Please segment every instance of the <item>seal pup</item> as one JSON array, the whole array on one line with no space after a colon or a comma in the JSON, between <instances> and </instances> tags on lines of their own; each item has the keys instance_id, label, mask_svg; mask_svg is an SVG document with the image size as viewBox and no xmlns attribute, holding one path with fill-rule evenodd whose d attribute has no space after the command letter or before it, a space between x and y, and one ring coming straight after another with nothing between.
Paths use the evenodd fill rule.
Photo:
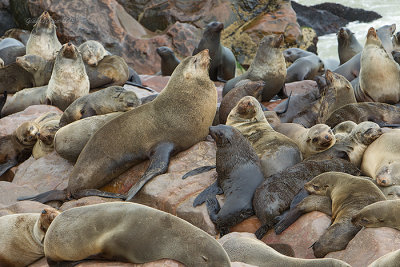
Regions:
<instances>
[{"instance_id":1,"label":"seal pup","mask_svg":"<svg viewBox=\"0 0 400 267\"><path fill-rule=\"evenodd\" d=\"M217 93L214 83L209 79L208 68L210 60L207 49L194 56L188 57L180 63L172 75L165 89L152 101L127 112L113 119L98 130L90 139L82 151L69 177L67 191L50 191L28 199L45 202L55 199L63 199L67 196L78 197L88 191L85 189L95 189L100 188L131 167L149 158L151 163L145 173L135 185L131 188L126 197L130 201L144 185L154 177L167 172L170 156L186 149L202 140L208 135L209 129L215 116L217 104ZM106 193L98 191L89 191L94 194L102 195ZM115 129L118 129L118 138L114 138ZM133 135L141 138L132 140ZM137 127L138 123L142 127Z\"/></svg>"},{"instance_id":2,"label":"seal pup","mask_svg":"<svg viewBox=\"0 0 400 267\"><path fill-rule=\"evenodd\" d=\"M19 46L12 46L1 49L0 50L0 58L2 58L4 62L4 65L7 66L11 64L15 63L17 57L22 56L26 54L26 49L23 45L23 47Z\"/></svg>"},{"instance_id":3,"label":"seal pup","mask_svg":"<svg viewBox=\"0 0 400 267\"><path fill-rule=\"evenodd\" d=\"M313 80L315 76L319 74L324 72L324 63L317 55L313 54L308 56L299 58L292 64L287 69L287 73L285 83L289 83L297 81L308 80Z\"/></svg>"},{"instance_id":4,"label":"seal pup","mask_svg":"<svg viewBox=\"0 0 400 267\"><path fill-rule=\"evenodd\" d=\"M359 81L359 87L355 92L358 102L380 102L392 104L400 102L400 66L391 58L391 54L389 55L384 48L381 41L378 37L375 29L371 27L368 32L366 41L361 58L361 67Z\"/></svg>"},{"instance_id":5,"label":"seal pup","mask_svg":"<svg viewBox=\"0 0 400 267\"><path fill-rule=\"evenodd\" d=\"M124 112L139 106L141 103L135 92L127 90L119 86L112 86L107 88L78 98L65 110L60 120L60 128L74 121L92 116L105 114L115 112Z\"/></svg>"},{"instance_id":6,"label":"seal pup","mask_svg":"<svg viewBox=\"0 0 400 267\"><path fill-rule=\"evenodd\" d=\"M229 114L231 111L243 97L248 96L252 96L257 99L261 99L261 94L264 87L265 83L261 81L252 81L247 79L241 81L237 83L233 89L224 96L221 102L219 110L219 124L225 124Z\"/></svg>"},{"instance_id":7,"label":"seal pup","mask_svg":"<svg viewBox=\"0 0 400 267\"><path fill-rule=\"evenodd\" d=\"M248 218L254 214L252 203L253 194L257 187L264 179L261 169L259 158L249 142L238 130L231 126L226 125L210 126L210 134L217 144L216 161L217 181L206 189L196 197L193 205L196 206L201 204L205 201L211 219L222 236L228 232L228 228L237 224ZM225 199L224 205L220 208L215 192L224 193Z\"/></svg>"},{"instance_id":8,"label":"seal pup","mask_svg":"<svg viewBox=\"0 0 400 267\"><path fill-rule=\"evenodd\" d=\"M365 227L388 227L400 230L400 216L399 218L400 211L400 199L395 200L388 200L376 202L369 205L360 210L352 219L352 223L358 226Z\"/></svg>"},{"instance_id":9,"label":"seal pup","mask_svg":"<svg viewBox=\"0 0 400 267\"><path fill-rule=\"evenodd\" d=\"M261 239L274 225L276 221L275 217L279 215L290 207L290 205L293 199L303 187L305 183L309 181L319 174L331 171L344 172L354 175L359 175L360 171L355 166L349 162L341 159L336 158L331 160L311 161L304 161L286 169L281 172L266 178L259 186L254 194L253 203L253 207L257 217L260 219L262 225L256 232L257 238Z\"/></svg>"},{"instance_id":10,"label":"seal pup","mask_svg":"<svg viewBox=\"0 0 400 267\"><path fill-rule=\"evenodd\" d=\"M211 61L209 71L209 75L211 80L216 81L220 79L227 81L235 77L236 67L236 60L231 50L226 47L222 46L220 42L221 32L224 28L224 24L218 21L214 21L206 25L203 35L199 43L193 52L193 56L194 55L205 49L209 50Z\"/></svg>"},{"instance_id":11,"label":"seal pup","mask_svg":"<svg viewBox=\"0 0 400 267\"><path fill-rule=\"evenodd\" d=\"M338 46L338 53L340 61L340 65L344 64L346 62L352 58L354 56L359 53L363 50L363 48L354 35L354 34L350 29L343 27L341 28L340 28L337 34Z\"/></svg>"},{"instance_id":12,"label":"seal pup","mask_svg":"<svg viewBox=\"0 0 400 267\"><path fill-rule=\"evenodd\" d=\"M44 251L50 266L65 261L79 261L94 255L101 255L108 259L117 259L135 263L144 263L161 259L172 259L180 262L189 267L205 266L216 266L227 267L231 266L229 258L220 244L210 235L182 219L168 213L143 205L135 203L113 202L115 203L105 203L73 208L63 212L54 220L47 231L44 241Z\"/></svg>"},{"instance_id":13,"label":"seal pup","mask_svg":"<svg viewBox=\"0 0 400 267\"><path fill-rule=\"evenodd\" d=\"M38 134L37 132L38 139L33 148L32 152L32 156L36 159L38 159L54 151L54 137L56 133L59 129L59 125L60 119L56 119L47 122L43 124L40 128Z\"/></svg>"},{"instance_id":14,"label":"seal pup","mask_svg":"<svg viewBox=\"0 0 400 267\"><path fill-rule=\"evenodd\" d=\"M86 144L92 135L99 129L109 121L118 116L124 113L121 112L114 112L103 115L99 115L86 118L76 121L64 126L55 133L54 142L54 147L57 153L62 157L74 163L75 163L79 155Z\"/></svg>"},{"instance_id":15,"label":"seal pup","mask_svg":"<svg viewBox=\"0 0 400 267\"><path fill-rule=\"evenodd\" d=\"M361 165L361 169L364 174L375 179L378 185L385 186L396 185L400 185L400 153L399 155L400 147L400 131L394 130L383 134L376 140L365 150Z\"/></svg>"},{"instance_id":16,"label":"seal pup","mask_svg":"<svg viewBox=\"0 0 400 267\"><path fill-rule=\"evenodd\" d=\"M47 11L44 11L39 18L36 24L34 25L29 38L26 45L26 54L29 55L31 54L38 55L48 60L52 59L56 57L56 53L60 50L62 46L57 37L56 32L56 27L54 22L50 15Z\"/></svg>"},{"instance_id":17,"label":"seal pup","mask_svg":"<svg viewBox=\"0 0 400 267\"><path fill-rule=\"evenodd\" d=\"M327 230L312 246L314 254L317 258L323 257L330 252L341 250L345 249L348 243L357 233L362 228L352 224L351 220L353 216L366 206L375 202L385 200L385 196L374 183L368 180L340 172L327 172L317 176L303 186L309 193L318 195L327 196L332 200L332 223Z\"/></svg>"},{"instance_id":18,"label":"seal pup","mask_svg":"<svg viewBox=\"0 0 400 267\"><path fill-rule=\"evenodd\" d=\"M179 65L180 61L175 55L173 51L173 50L168 47L164 46L160 47L159 46L156 50L157 54L161 57L161 75L164 76L170 76L177 66Z\"/></svg>"},{"instance_id":19,"label":"seal pup","mask_svg":"<svg viewBox=\"0 0 400 267\"><path fill-rule=\"evenodd\" d=\"M325 259L303 259L286 256L276 251L268 245L252 236L237 236L231 237L225 241L221 240L223 248L227 253L232 263L233 262L241 262L261 267L293 266L300 267L350 267L350 265L340 260L327 258Z\"/></svg>"},{"instance_id":20,"label":"seal pup","mask_svg":"<svg viewBox=\"0 0 400 267\"><path fill-rule=\"evenodd\" d=\"M317 124L308 129L299 124L295 123L283 123L275 127L276 131L288 137L296 143L300 149L304 158L307 158L314 154L320 153L328 149L334 145L336 141L336 139L330 127L324 124Z\"/></svg>"},{"instance_id":21,"label":"seal pup","mask_svg":"<svg viewBox=\"0 0 400 267\"><path fill-rule=\"evenodd\" d=\"M397 267L399 262L400 262L400 249L393 251L382 256L367 266L369 267Z\"/></svg>"},{"instance_id":22,"label":"seal pup","mask_svg":"<svg viewBox=\"0 0 400 267\"><path fill-rule=\"evenodd\" d=\"M63 45L56 58L53 70L46 93L46 101L64 111L73 101L82 96L89 94L90 84L81 55L77 49L71 42Z\"/></svg>"},{"instance_id":23,"label":"seal pup","mask_svg":"<svg viewBox=\"0 0 400 267\"><path fill-rule=\"evenodd\" d=\"M355 122L351 121L345 121L336 125L332 130L332 131L335 135L335 136L338 141L338 136L342 135L346 136L352 132L352 131L357 125Z\"/></svg>"},{"instance_id":24,"label":"seal pup","mask_svg":"<svg viewBox=\"0 0 400 267\"><path fill-rule=\"evenodd\" d=\"M102 44L97 41L93 40L89 40L79 45L78 49L82 56L83 61L87 64L91 66L97 66L97 64L107 55L111 55L106 50Z\"/></svg>"},{"instance_id":25,"label":"seal pup","mask_svg":"<svg viewBox=\"0 0 400 267\"><path fill-rule=\"evenodd\" d=\"M287 72L286 71L286 65L284 55L279 48L283 41L283 35L269 35L264 37L261 41L255 56L249 68L245 73L230 80L224 85L222 95L225 96L240 80L249 79L253 81L264 81L265 83L262 96L262 101L268 101L280 91L284 85Z\"/></svg>"},{"instance_id":26,"label":"seal pup","mask_svg":"<svg viewBox=\"0 0 400 267\"><path fill-rule=\"evenodd\" d=\"M46 208L40 213L28 213L7 215L0 217L0 266L7 266L24 267L43 257L44 253L43 243L46 232L53 221L59 213L59 212L51 208Z\"/></svg>"},{"instance_id":27,"label":"seal pup","mask_svg":"<svg viewBox=\"0 0 400 267\"><path fill-rule=\"evenodd\" d=\"M235 127L251 144L260 159L262 171L265 177L268 177L286 169L302 161L302 154L297 144L289 138L273 129L266 119L259 102L253 96L244 96L229 114L226 124Z\"/></svg>"}]
</instances>

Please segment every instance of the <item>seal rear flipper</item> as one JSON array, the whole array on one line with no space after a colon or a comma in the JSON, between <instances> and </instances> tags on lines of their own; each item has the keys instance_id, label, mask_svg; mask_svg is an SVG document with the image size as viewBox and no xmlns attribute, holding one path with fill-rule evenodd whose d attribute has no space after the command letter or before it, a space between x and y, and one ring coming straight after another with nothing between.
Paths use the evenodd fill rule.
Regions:
<instances>
[{"instance_id":1,"label":"seal rear flipper","mask_svg":"<svg viewBox=\"0 0 400 267\"><path fill-rule=\"evenodd\" d=\"M218 182L216 181L208 187L199 194L195 199L193 203L193 207L199 206L200 205L207 201L207 199L213 196L223 194L223 190L218 186Z\"/></svg>"},{"instance_id":2,"label":"seal rear flipper","mask_svg":"<svg viewBox=\"0 0 400 267\"><path fill-rule=\"evenodd\" d=\"M188 177L203 173L216 168L216 165L212 165L210 166L203 166L192 170L188 172L182 176L182 179L186 179Z\"/></svg>"},{"instance_id":3,"label":"seal rear flipper","mask_svg":"<svg viewBox=\"0 0 400 267\"><path fill-rule=\"evenodd\" d=\"M36 201L41 203L45 203L51 201L64 201L68 199L68 195L66 191L67 190L50 190L52 191L48 191L35 196L29 197L21 197L16 199L19 201L27 200Z\"/></svg>"},{"instance_id":4,"label":"seal rear flipper","mask_svg":"<svg viewBox=\"0 0 400 267\"><path fill-rule=\"evenodd\" d=\"M11 159L6 162L2 164L0 164L0 176L4 174L6 171L15 166L18 164L18 161L14 159Z\"/></svg>"},{"instance_id":5,"label":"seal rear flipper","mask_svg":"<svg viewBox=\"0 0 400 267\"><path fill-rule=\"evenodd\" d=\"M218 219L218 215L217 215L221 208L219 203L215 196L213 197L209 197L206 201L206 205L209 216L211 220L214 224L217 224Z\"/></svg>"},{"instance_id":6,"label":"seal rear flipper","mask_svg":"<svg viewBox=\"0 0 400 267\"><path fill-rule=\"evenodd\" d=\"M125 200L126 196L124 195L115 193L107 192L95 189L84 189L86 190L81 190L73 194L73 198L75 199L79 199L84 197L93 196L97 196L107 198L112 198L121 199Z\"/></svg>"},{"instance_id":7,"label":"seal rear flipper","mask_svg":"<svg viewBox=\"0 0 400 267\"><path fill-rule=\"evenodd\" d=\"M289 97L288 95L288 99L287 99L285 107L283 111L275 111L278 115L286 113L289 107L290 100L292 95L292 91L291 90Z\"/></svg>"},{"instance_id":8,"label":"seal rear flipper","mask_svg":"<svg viewBox=\"0 0 400 267\"><path fill-rule=\"evenodd\" d=\"M289 211L284 218L283 218L276 224L274 229L276 234L278 235L280 234L290 226L300 217L304 214L307 213L303 211L295 208L295 209Z\"/></svg>"},{"instance_id":9,"label":"seal rear flipper","mask_svg":"<svg viewBox=\"0 0 400 267\"><path fill-rule=\"evenodd\" d=\"M170 159L170 157L174 149L174 143L159 143L153 150L150 157L150 164L145 173L136 184L131 187L127 194L126 201L130 201L139 191L146 183L156 176L163 174L167 172Z\"/></svg>"},{"instance_id":10,"label":"seal rear flipper","mask_svg":"<svg viewBox=\"0 0 400 267\"><path fill-rule=\"evenodd\" d=\"M268 224L265 224L263 225L258 229L257 230L255 233L255 234L257 238L257 239L261 240L269 230L270 228L271 230L272 226Z\"/></svg>"}]
</instances>

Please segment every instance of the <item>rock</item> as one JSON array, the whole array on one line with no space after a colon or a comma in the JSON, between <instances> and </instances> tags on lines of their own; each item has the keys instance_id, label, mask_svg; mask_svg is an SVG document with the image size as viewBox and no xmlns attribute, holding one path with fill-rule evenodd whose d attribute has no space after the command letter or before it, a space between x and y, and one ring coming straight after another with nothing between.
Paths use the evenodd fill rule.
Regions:
<instances>
[{"instance_id":1,"label":"rock","mask_svg":"<svg viewBox=\"0 0 400 267\"><path fill-rule=\"evenodd\" d=\"M257 217L255 216L253 216L249 218L240 223L235 226L230 228L230 232L241 232L254 233L261 227L261 223Z\"/></svg>"},{"instance_id":2,"label":"rock","mask_svg":"<svg viewBox=\"0 0 400 267\"><path fill-rule=\"evenodd\" d=\"M13 183L2 181L0 181L0 204L6 206L15 204L17 202L17 198L23 196L28 196L38 194L38 193L35 189L30 186L24 185L26 186L21 186Z\"/></svg>"},{"instance_id":3,"label":"rock","mask_svg":"<svg viewBox=\"0 0 400 267\"><path fill-rule=\"evenodd\" d=\"M133 18L137 20L139 19L139 15L142 13L146 6L147 5L148 5L150 1L148 0L134 0L136 1L128 0L117 0Z\"/></svg>"},{"instance_id":4,"label":"rock","mask_svg":"<svg viewBox=\"0 0 400 267\"><path fill-rule=\"evenodd\" d=\"M97 204L111 202L122 201L118 199L109 198L105 198L96 196L91 196L87 197L81 198L77 200L71 200L67 202L64 202L60 208L60 212L65 211L72 208L84 206Z\"/></svg>"},{"instance_id":5,"label":"rock","mask_svg":"<svg viewBox=\"0 0 400 267\"><path fill-rule=\"evenodd\" d=\"M63 112L56 107L47 105L33 105L35 106L30 106L23 111L10 115L0 119L0 136L4 136L12 134L18 126L25 122L29 121L34 120L41 115L47 112L54 112L61 113Z\"/></svg>"},{"instance_id":6,"label":"rock","mask_svg":"<svg viewBox=\"0 0 400 267\"><path fill-rule=\"evenodd\" d=\"M163 88L164 89L167 84L169 80L170 76L149 75L139 75L140 78L142 82L142 85L150 88L158 92L161 92Z\"/></svg>"},{"instance_id":7,"label":"rock","mask_svg":"<svg viewBox=\"0 0 400 267\"><path fill-rule=\"evenodd\" d=\"M16 27L16 25L11 14L10 14L8 10L4 9L0 9L0 36L1 36L8 30ZM0 7L2 5L1 1L0 3Z\"/></svg>"},{"instance_id":8,"label":"rock","mask_svg":"<svg viewBox=\"0 0 400 267\"><path fill-rule=\"evenodd\" d=\"M9 0L0 0L0 9L8 9L9 7Z\"/></svg>"},{"instance_id":9,"label":"rock","mask_svg":"<svg viewBox=\"0 0 400 267\"><path fill-rule=\"evenodd\" d=\"M400 249L400 231L398 230L386 227L381 227L379 228L363 228L348 244L345 250L330 253L325 256L328 258L333 258L342 260L354 267L363 267L368 265L380 257L388 253Z\"/></svg>"},{"instance_id":10,"label":"rock","mask_svg":"<svg viewBox=\"0 0 400 267\"><path fill-rule=\"evenodd\" d=\"M347 7L337 3L323 3L317 5L311 6L314 8L320 10L325 10L329 12L350 22L356 21L363 22L371 22L378 19L383 17L381 15L374 11L369 11L357 8L353 8Z\"/></svg>"},{"instance_id":11,"label":"rock","mask_svg":"<svg viewBox=\"0 0 400 267\"><path fill-rule=\"evenodd\" d=\"M309 247L318 240L320 236L324 233L331 223L331 219L325 214L320 212L314 211L315 212L308 213L302 216L294 223L281 234L277 236L272 228L261 240L267 244L276 243L281 243L290 245L293 249L295 253L295 257L299 258L314 259L315 257L312 248Z\"/></svg>"},{"instance_id":12,"label":"rock","mask_svg":"<svg viewBox=\"0 0 400 267\"><path fill-rule=\"evenodd\" d=\"M289 96L292 92L292 95L300 94L304 94L316 89L318 87L316 82L311 80L302 80L304 81L299 81L285 84L285 86L283 90L284 94L285 94Z\"/></svg>"},{"instance_id":13,"label":"rock","mask_svg":"<svg viewBox=\"0 0 400 267\"><path fill-rule=\"evenodd\" d=\"M72 170L73 165L65 159L60 157L55 151L36 160L32 156L27 160L18 166L12 183L21 186L29 186L35 189L39 194L50 190L63 190L67 187L69 174Z\"/></svg>"},{"instance_id":14,"label":"rock","mask_svg":"<svg viewBox=\"0 0 400 267\"><path fill-rule=\"evenodd\" d=\"M185 151L178 154L171 159L167 173L154 178L143 187L133 200L138 203L144 204L170 213L178 216L184 219L212 235L216 234L215 226L210 220L204 204L195 208L192 207L194 197L215 181L216 170L207 172L182 180L182 175L189 171L202 166L211 165L215 165L215 158L216 148L213 142L202 141ZM137 182L148 166L149 162L146 161L133 167L101 189L102 190L124 194L128 191L133 184Z\"/></svg>"},{"instance_id":15,"label":"rock","mask_svg":"<svg viewBox=\"0 0 400 267\"><path fill-rule=\"evenodd\" d=\"M4 206L0 204L0 217L6 215L21 213L39 213L45 208L49 208L50 206L34 201L20 201L13 204L6 206L5 204Z\"/></svg>"}]
</instances>

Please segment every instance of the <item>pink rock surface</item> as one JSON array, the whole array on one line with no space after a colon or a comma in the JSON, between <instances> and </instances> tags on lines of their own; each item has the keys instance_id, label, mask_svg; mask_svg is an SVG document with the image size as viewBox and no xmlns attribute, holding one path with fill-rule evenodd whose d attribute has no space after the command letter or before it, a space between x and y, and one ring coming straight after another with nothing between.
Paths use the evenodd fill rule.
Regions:
<instances>
[{"instance_id":1,"label":"pink rock surface","mask_svg":"<svg viewBox=\"0 0 400 267\"><path fill-rule=\"evenodd\" d=\"M284 92L286 95L290 95L292 92L292 95L301 94L303 94L313 90L318 87L316 82L311 80L302 80L304 81L299 81L285 84Z\"/></svg>"},{"instance_id":2,"label":"pink rock surface","mask_svg":"<svg viewBox=\"0 0 400 267\"><path fill-rule=\"evenodd\" d=\"M10 205L14 204L17 202L17 198L23 196L29 196L34 195L38 193L33 187L27 185L23 186L8 182L2 181L0 181L0 204L7 206Z\"/></svg>"}]
</instances>

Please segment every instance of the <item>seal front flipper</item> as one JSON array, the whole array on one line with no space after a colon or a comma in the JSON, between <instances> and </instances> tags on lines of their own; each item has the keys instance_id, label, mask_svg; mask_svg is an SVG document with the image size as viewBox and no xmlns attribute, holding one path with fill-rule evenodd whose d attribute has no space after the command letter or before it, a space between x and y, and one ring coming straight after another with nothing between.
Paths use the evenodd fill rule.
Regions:
<instances>
[{"instance_id":1,"label":"seal front flipper","mask_svg":"<svg viewBox=\"0 0 400 267\"><path fill-rule=\"evenodd\" d=\"M67 200L68 196L66 190L51 190L32 197L21 197L16 200L20 201L27 200L36 201L41 203L45 203L51 201L63 201Z\"/></svg>"},{"instance_id":2,"label":"seal front flipper","mask_svg":"<svg viewBox=\"0 0 400 267\"><path fill-rule=\"evenodd\" d=\"M218 182L216 180L215 182L200 193L195 199L193 203L193 207L195 207L204 203L209 198L212 196L223 194L223 190L218 186Z\"/></svg>"},{"instance_id":3,"label":"seal front flipper","mask_svg":"<svg viewBox=\"0 0 400 267\"><path fill-rule=\"evenodd\" d=\"M125 84L131 85L136 87L141 88L154 93L158 93L156 91L150 88L149 88L137 83L129 81L126 81Z\"/></svg>"},{"instance_id":4,"label":"seal front flipper","mask_svg":"<svg viewBox=\"0 0 400 267\"><path fill-rule=\"evenodd\" d=\"M268 231L268 230L272 228L272 226L268 224L266 224L262 225L259 229L258 228L254 234L256 235L257 239L261 240Z\"/></svg>"},{"instance_id":5,"label":"seal front flipper","mask_svg":"<svg viewBox=\"0 0 400 267\"><path fill-rule=\"evenodd\" d=\"M84 189L86 190L81 190L76 193L73 194L73 198L75 199L79 199L84 197L93 196L97 196L107 198L112 198L121 199L125 200L126 196L121 194L107 192L95 189Z\"/></svg>"},{"instance_id":6,"label":"seal front flipper","mask_svg":"<svg viewBox=\"0 0 400 267\"><path fill-rule=\"evenodd\" d=\"M128 192L126 199L126 201L130 201L139 191L146 183L156 176L167 172L171 154L174 149L174 143L159 143L153 150L150 157L150 164L148 168L144 174L136 184L132 186L132 187Z\"/></svg>"},{"instance_id":7,"label":"seal front flipper","mask_svg":"<svg viewBox=\"0 0 400 267\"><path fill-rule=\"evenodd\" d=\"M0 164L0 176L4 174L6 171L15 166L18 164L18 161L14 159L11 159L6 162L2 164Z\"/></svg>"},{"instance_id":8,"label":"seal front flipper","mask_svg":"<svg viewBox=\"0 0 400 267\"><path fill-rule=\"evenodd\" d=\"M203 173L216 168L216 165L211 165L213 166L203 166L192 170L188 172L182 176L182 179L186 179L188 177L193 176L198 174Z\"/></svg>"}]
</instances>

